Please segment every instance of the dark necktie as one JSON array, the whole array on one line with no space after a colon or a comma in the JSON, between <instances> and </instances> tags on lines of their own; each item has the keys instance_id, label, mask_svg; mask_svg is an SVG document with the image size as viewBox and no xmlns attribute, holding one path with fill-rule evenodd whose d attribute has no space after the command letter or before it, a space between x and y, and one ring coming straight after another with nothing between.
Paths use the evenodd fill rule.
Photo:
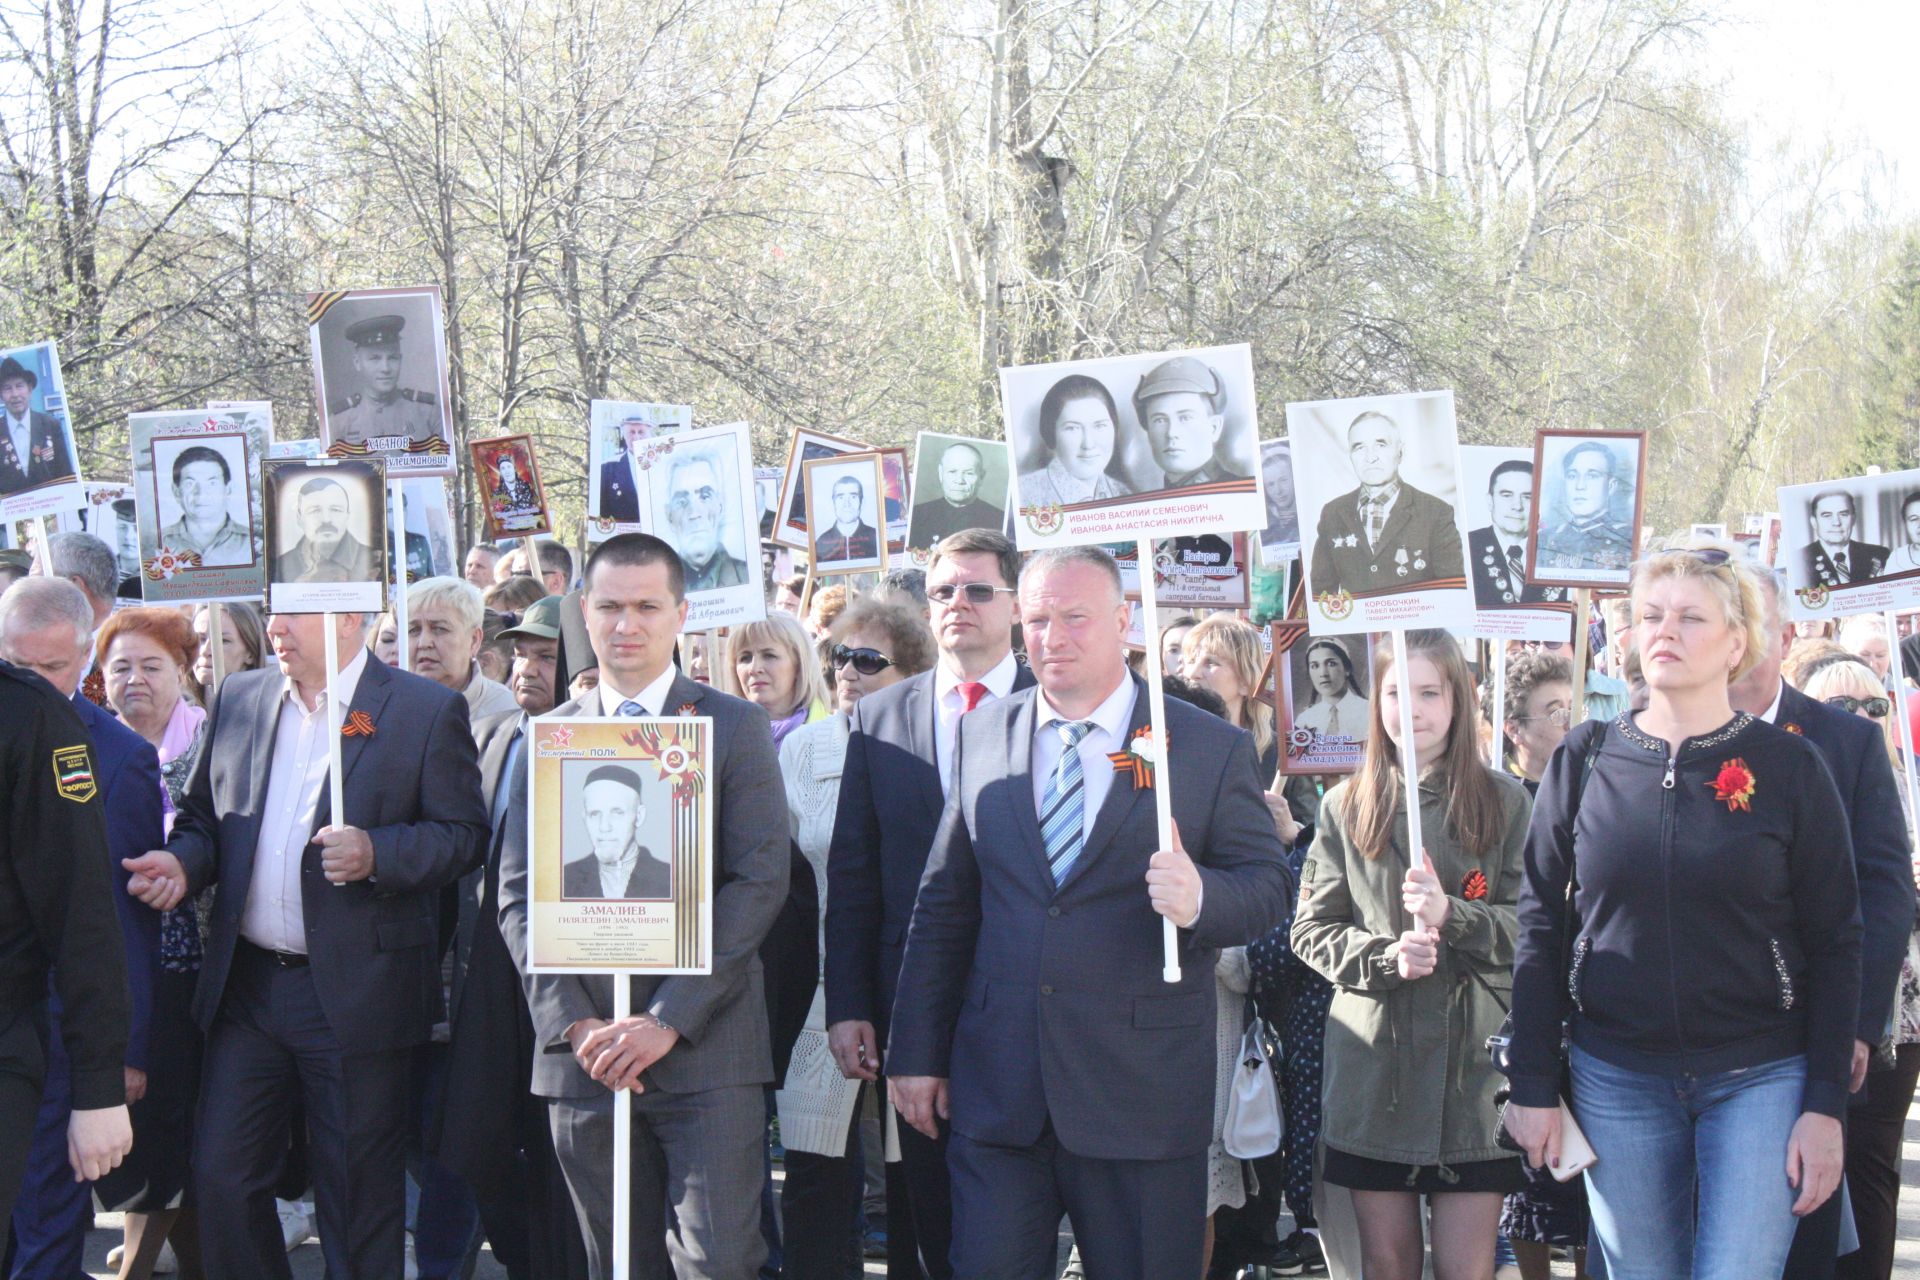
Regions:
<instances>
[{"instance_id":1,"label":"dark necktie","mask_svg":"<svg viewBox=\"0 0 1920 1280\"><path fill-rule=\"evenodd\" d=\"M1507 549L1506 557L1512 588L1517 591L1521 588L1524 582L1524 560L1520 548L1516 545Z\"/></svg>"},{"instance_id":2,"label":"dark necktie","mask_svg":"<svg viewBox=\"0 0 1920 1280\"><path fill-rule=\"evenodd\" d=\"M1844 577L1850 573L1847 553L1841 552L1834 557L1837 569L1840 575Z\"/></svg>"}]
</instances>

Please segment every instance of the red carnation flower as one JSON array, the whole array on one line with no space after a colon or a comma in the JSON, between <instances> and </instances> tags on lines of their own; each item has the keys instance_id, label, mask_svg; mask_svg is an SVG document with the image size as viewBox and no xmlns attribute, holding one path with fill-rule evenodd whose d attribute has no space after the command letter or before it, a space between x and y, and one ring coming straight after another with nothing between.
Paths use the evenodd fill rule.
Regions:
<instances>
[{"instance_id":1,"label":"red carnation flower","mask_svg":"<svg viewBox=\"0 0 1920 1280\"><path fill-rule=\"evenodd\" d=\"M1755 792L1756 786L1755 779L1743 758L1736 757L1723 763L1718 773L1711 783L1715 798L1726 803L1729 811L1750 811L1749 802Z\"/></svg>"}]
</instances>

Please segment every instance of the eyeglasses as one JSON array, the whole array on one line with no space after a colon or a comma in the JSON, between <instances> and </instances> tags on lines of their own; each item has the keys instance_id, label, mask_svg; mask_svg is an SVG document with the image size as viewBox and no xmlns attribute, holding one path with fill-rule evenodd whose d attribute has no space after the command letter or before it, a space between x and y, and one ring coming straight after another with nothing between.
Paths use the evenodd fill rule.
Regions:
<instances>
[{"instance_id":1,"label":"eyeglasses","mask_svg":"<svg viewBox=\"0 0 1920 1280\"><path fill-rule=\"evenodd\" d=\"M1718 548L1668 548L1656 554L1672 556L1684 556L1689 557L1709 566L1719 566L1728 564L1732 557L1728 551Z\"/></svg>"},{"instance_id":2,"label":"eyeglasses","mask_svg":"<svg viewBox=\"0 0 1920 1280\"><path fill-rule=\"evenodd\" d=\"M1518 716L1510 718L1513 722L1522 723L1543 719L1560 728L1566 728L1570 726L1571 720L1571 709L1566 707L1559 707L1539 716Z\"/></svg>"},{"instance_id":3,"label":"eyeglasses","mask_svg":"<svg viewBox=\"0 0 1920 1280\"><path fill-rule=\"evenodd\" d=\"M831 651L830 658L836 672L851 663L860 674L871 676L893 665L893 661L873 648L850 648L843 644L837 644Z\"/></svg>"},{"instance_id":4,"label":"eyeglasses","mask_svg":"<svg viewBox=\"0 0 1920 1280\"><path fill-rule=\"evenodd\" d=\"M971 582L963 584L944 584L930 589L927 594L930 599L945 605L950 604L963 592L969 604L984 606L998 593L1014 594L1017 589L980 582Z\"/></svg>"},{"instance_id":5,"label":"eyeglasses","mask_svg":"<svg viewBox=\"0 0 1920 1280\"><path fill-rule=\"evenodd\" d=\"M1838 695L1823 699L1826 705L1837 707L1852 715L1864 710L1870 718L1885 719L1891 712L1891 701L1885 697L1857 698L1845 695Z\"/></svg>"}]
</instances>

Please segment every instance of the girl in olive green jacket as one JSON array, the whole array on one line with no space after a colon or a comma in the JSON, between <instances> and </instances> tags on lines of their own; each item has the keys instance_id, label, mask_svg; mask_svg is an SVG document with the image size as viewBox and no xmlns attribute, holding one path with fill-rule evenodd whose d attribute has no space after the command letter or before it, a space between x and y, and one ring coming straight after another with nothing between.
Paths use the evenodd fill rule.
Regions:
<instances>
[{"instance_id":1,"label":"girl in olive green jacket","mask_svg":"<svg viewBox=\"0 0 1920 1280\"><path fill-rule=\"evenodd\" d=\"M1361 770L1326 796L1315 843L1305 865L1291 943L1299 957L1335 985L1325 1038L1322 1137L1326 1146L1325 1181L1352 1189L1367 1280L1419 1280L1423 1251L1419 1197L1430 1196L1435 1280L1485 1280L1491 1273L1502 1196L1522 1183L1519 1160L1497 1147L1496 1074L1483 1045L1504 1019L1516 933L1515 907L1532 801L1519 781L1488 769L1479 761L1473 684L1456 642L1444 632L1412 632L1406 636L1425 850L1410 858L1398 750L1400 681L1390 644L1375 654L1371 729Z\"/></svg>"}]
</instances>

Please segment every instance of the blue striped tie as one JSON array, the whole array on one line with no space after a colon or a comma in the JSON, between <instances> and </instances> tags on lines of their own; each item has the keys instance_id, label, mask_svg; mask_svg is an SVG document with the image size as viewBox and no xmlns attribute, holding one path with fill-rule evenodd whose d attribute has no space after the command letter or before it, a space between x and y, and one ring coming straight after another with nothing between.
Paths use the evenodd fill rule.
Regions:
<instances>
[{"instance_id":1,"label":"blue striped tie","mask_svg":"<svg viewBox=\"0 0 1920 1280\"><path fill-rule=\"evenodd\" d=\"M616 713L617 716L646 717L647 713L644 707L636 701L626 700L621 703Z\"/></svg>"},{"instance_id":2,"label":"blue striped tie","mask_svg":"<svg viewBox=\"0 0 1920 1280\"><path fill-rule=\"evenodd\" d=\"M1082 766L1078 753L1079 742L1095 727L1092 721L1065 721L1056 719L1048 722L1061 739L1064 749L1043 793L1040 824L1048 860L1056 887L1064 883L1082 850L1084 842L1084 792Z\"/></svg>"}]
</instances>

